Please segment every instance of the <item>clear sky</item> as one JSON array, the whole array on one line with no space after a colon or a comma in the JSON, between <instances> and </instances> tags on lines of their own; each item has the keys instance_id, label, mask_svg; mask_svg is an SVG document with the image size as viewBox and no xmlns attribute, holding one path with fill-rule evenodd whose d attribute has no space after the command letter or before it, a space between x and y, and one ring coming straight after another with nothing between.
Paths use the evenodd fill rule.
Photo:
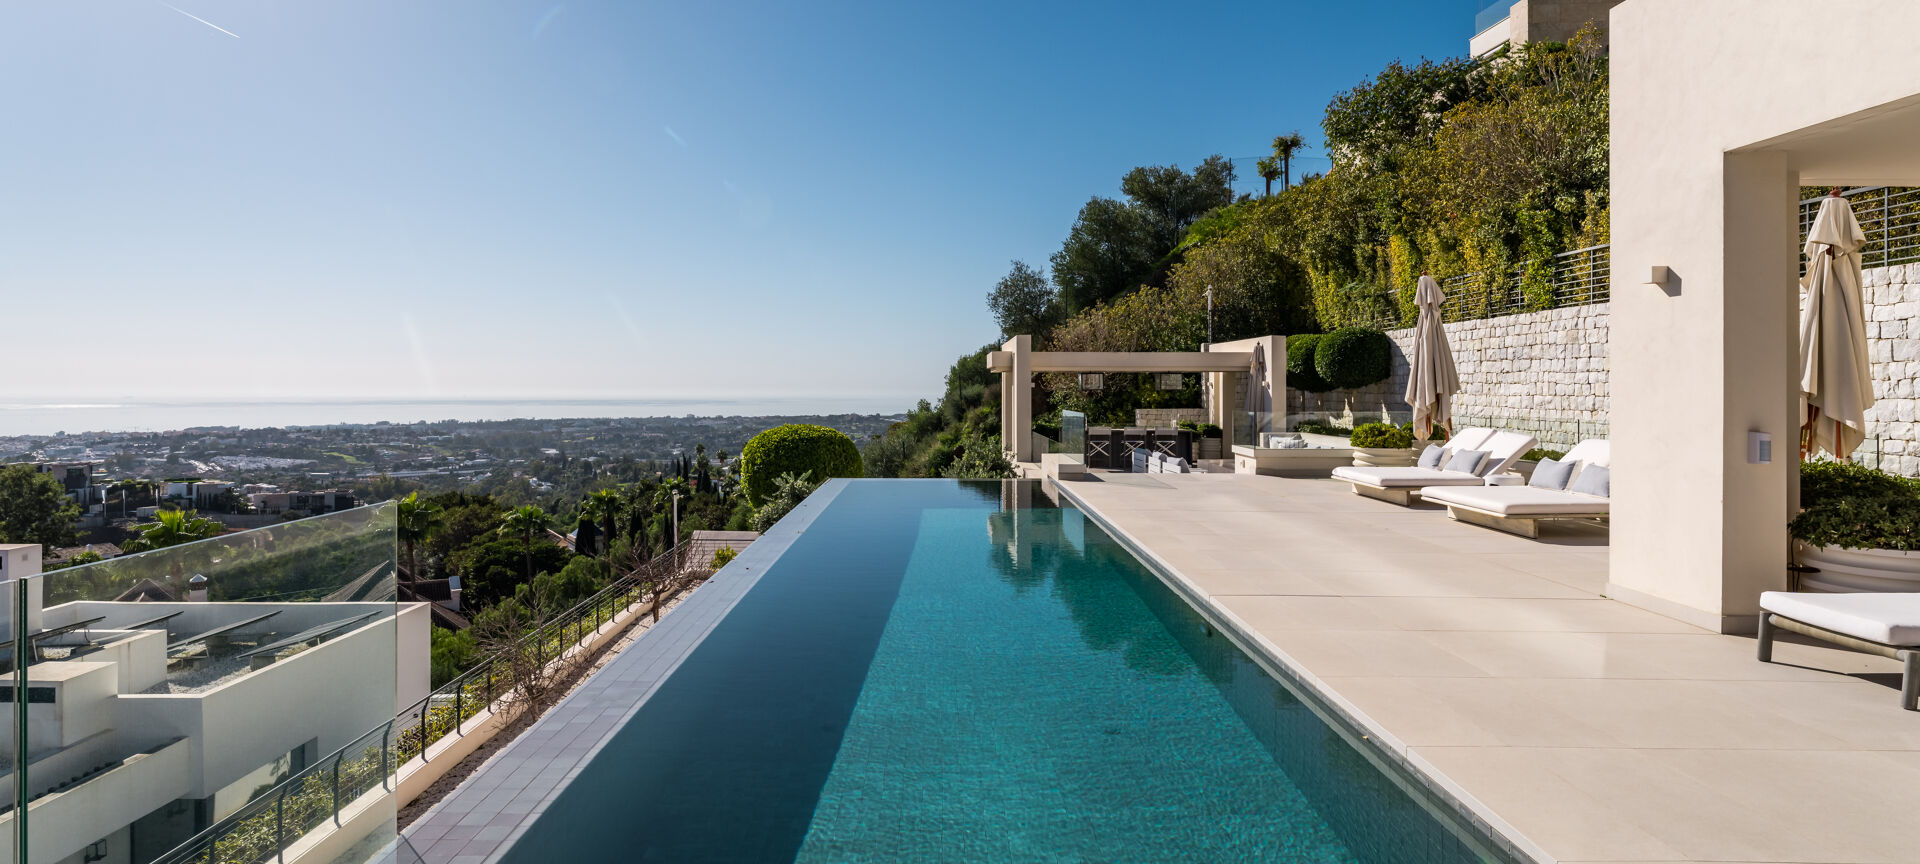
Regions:
<instances>
[{"instance_id":1,"label":"clear sky","mask_svg":"<svg viewBox=\"0 0 1920 864\"><path fill-rule=\"evenodd\" d=\"M1129 167L1238 156L1243 191L1260 187L1252 165L1274 135L1298 128L1314 143L1326 101L1394 59L1464 55L1476 0L1271 0L1241 3L1089 2L805 3L441 0L15 0L0 10L0 298L6 310L0 400L746 396L836 394L936 396L950 361L996 336L982 297L1015 257L1043 267L1088 196L1114 194ZM1301 166L1324 171L1317 146Z\"/></svg>"}]
</instances>

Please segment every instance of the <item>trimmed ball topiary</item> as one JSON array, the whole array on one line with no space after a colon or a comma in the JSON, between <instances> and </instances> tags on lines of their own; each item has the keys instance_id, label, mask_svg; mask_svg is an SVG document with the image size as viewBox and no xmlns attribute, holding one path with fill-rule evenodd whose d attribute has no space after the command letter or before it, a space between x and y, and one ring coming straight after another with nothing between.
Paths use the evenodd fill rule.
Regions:
<instances>
[{"instance_id":1,"label":"trimmed ball topiary","mask_svg":"<svg viewBox=\"0 0 1920 864\"><path fill-rule=\"evenodd\" d=\"M1327 384L1336 389L1354 389L1386 380L1392 373L1392 340L1381 331L1362 327L1348 327L1322 337L1315 350L1315 368Z\"/></svg>"},{"instance_id":2,"label":"trimmed ball topiary","mask_svg":"<svg viewBox=\"0 0 1920 864\"><path fill-rule=\"evenodd\" d=\"M1323 337L1316 334L1286 336L1287 362L1287 387L1302 392L1325 392L1331 389L1317 371L1315 359L1316 349Z\"/></svg>"},{"instance_id":3,"label":"trimmed ball topiary","mask_svg":"<svg viewBox=\"0 0 1920 864\"><path fill-rule=\"evenodd\" d=\"M1349 438L1351 446L1359 448L1380 449L1406 449L1412 446L1412 436L1410 432L1398 426L1377 422L1357 425Z\"/></svg>"},{"instance_id":4,"label":"trimmed ball topiary","mask_svg":"<svg viewBox=\"0 0 1920 864\"><path fill-rule=\"evenodd\" d=\"M805 424L789 424L765 430L753 437L740 452L740 467L749 501L758 508L775 492L775 482L781 475L791 473L797 478L810 473L809 481L817 484L831 478L864 476L861 455L853 441L841 432L824 426Z\"/></svg>"}]
</instances>

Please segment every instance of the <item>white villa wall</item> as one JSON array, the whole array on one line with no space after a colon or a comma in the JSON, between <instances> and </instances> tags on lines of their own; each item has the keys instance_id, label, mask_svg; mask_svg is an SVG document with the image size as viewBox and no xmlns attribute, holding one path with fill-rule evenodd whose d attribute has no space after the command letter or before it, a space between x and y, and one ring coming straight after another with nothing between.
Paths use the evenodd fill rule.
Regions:
<instances>
[{"instance_id":1,"label":"white villa wall","mask_svg":"<svg viewBox=\"0 0 1920 864\"><path fill-rule=\"evenodd\" d=\"M1817 4L1792 0L1626 0L1611 15L1611 426L1615 477L1608 595L1727 632L1752 629L1759 592L1786 585L1787 523L1798 489L1791 458L1748 465L1746 439L1751 430L1790 444L1799 423L1795 381L1797 238L1795 207L1800 185L1902 183L1920 180L1920 153L1909 144L1920 121L1920 55L1907 43L1920 26L1920 3L1840 0ZM1808 28L1788 25L1815 15L1819 44L1845 46L1845 63L1784 62L1808 56ZM1653 266L1669 267L1675 278L1663 287L1647 284Z\"/></svg>"}]
</instances>

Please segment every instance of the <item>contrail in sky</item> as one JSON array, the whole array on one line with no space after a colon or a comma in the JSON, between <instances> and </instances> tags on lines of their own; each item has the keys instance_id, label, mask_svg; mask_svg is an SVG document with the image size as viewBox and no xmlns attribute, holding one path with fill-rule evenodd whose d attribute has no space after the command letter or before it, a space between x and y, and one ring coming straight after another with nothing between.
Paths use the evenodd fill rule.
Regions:
<instances>
[{"instance_id":1,"label":"contrail in sky","mask_svg":"<svg viewBox=\"0 0 1920 864\"><path fill-rule=\"evenodd\" d=\"M682 137L669 126L663 126L664 132L684 148L688 146Z\"/></svg>"},{"instance_id":2,"label":"contrail in sky","mask_svg":"<svg viewBox=\"0 0 1920 864\"><path fill-rule=\"evenodd\" d=\"M238 35L185 11L166 2L160 2L160 4L178 13L190 18L216 30L237 39L240 38Z\"/></svg>"}]
</instances>

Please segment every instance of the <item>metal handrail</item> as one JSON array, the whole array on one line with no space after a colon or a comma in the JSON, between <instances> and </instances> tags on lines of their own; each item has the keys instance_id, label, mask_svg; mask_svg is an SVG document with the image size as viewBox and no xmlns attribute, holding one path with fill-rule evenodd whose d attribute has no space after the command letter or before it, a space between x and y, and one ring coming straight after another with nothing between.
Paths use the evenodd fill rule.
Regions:
<instances>
[{"instance_id":1,"label":"metal handrail","mask_svg":"<svg viewBox=\"0 0 1920 864\"><path fill-rule=\"evenodd\" d=\"M1501 278L1489 279L1486 273L1469 273L1440 278L1440 284L1447 298L1442 307L1442 321L1451 322L1486 319L1521 313L1603 303L1610 299L1610 245L1603 244L1561 253L1546 260L1550 269L1544 296L1529 296L1526 285L1531 262L1513 266ZM1374 310L1370 314L1373 325L1387 329L1412 325L1401 307L1401 292L1388 289L1359 296L1358 301Z\"/></svg>"}]
</instances>

